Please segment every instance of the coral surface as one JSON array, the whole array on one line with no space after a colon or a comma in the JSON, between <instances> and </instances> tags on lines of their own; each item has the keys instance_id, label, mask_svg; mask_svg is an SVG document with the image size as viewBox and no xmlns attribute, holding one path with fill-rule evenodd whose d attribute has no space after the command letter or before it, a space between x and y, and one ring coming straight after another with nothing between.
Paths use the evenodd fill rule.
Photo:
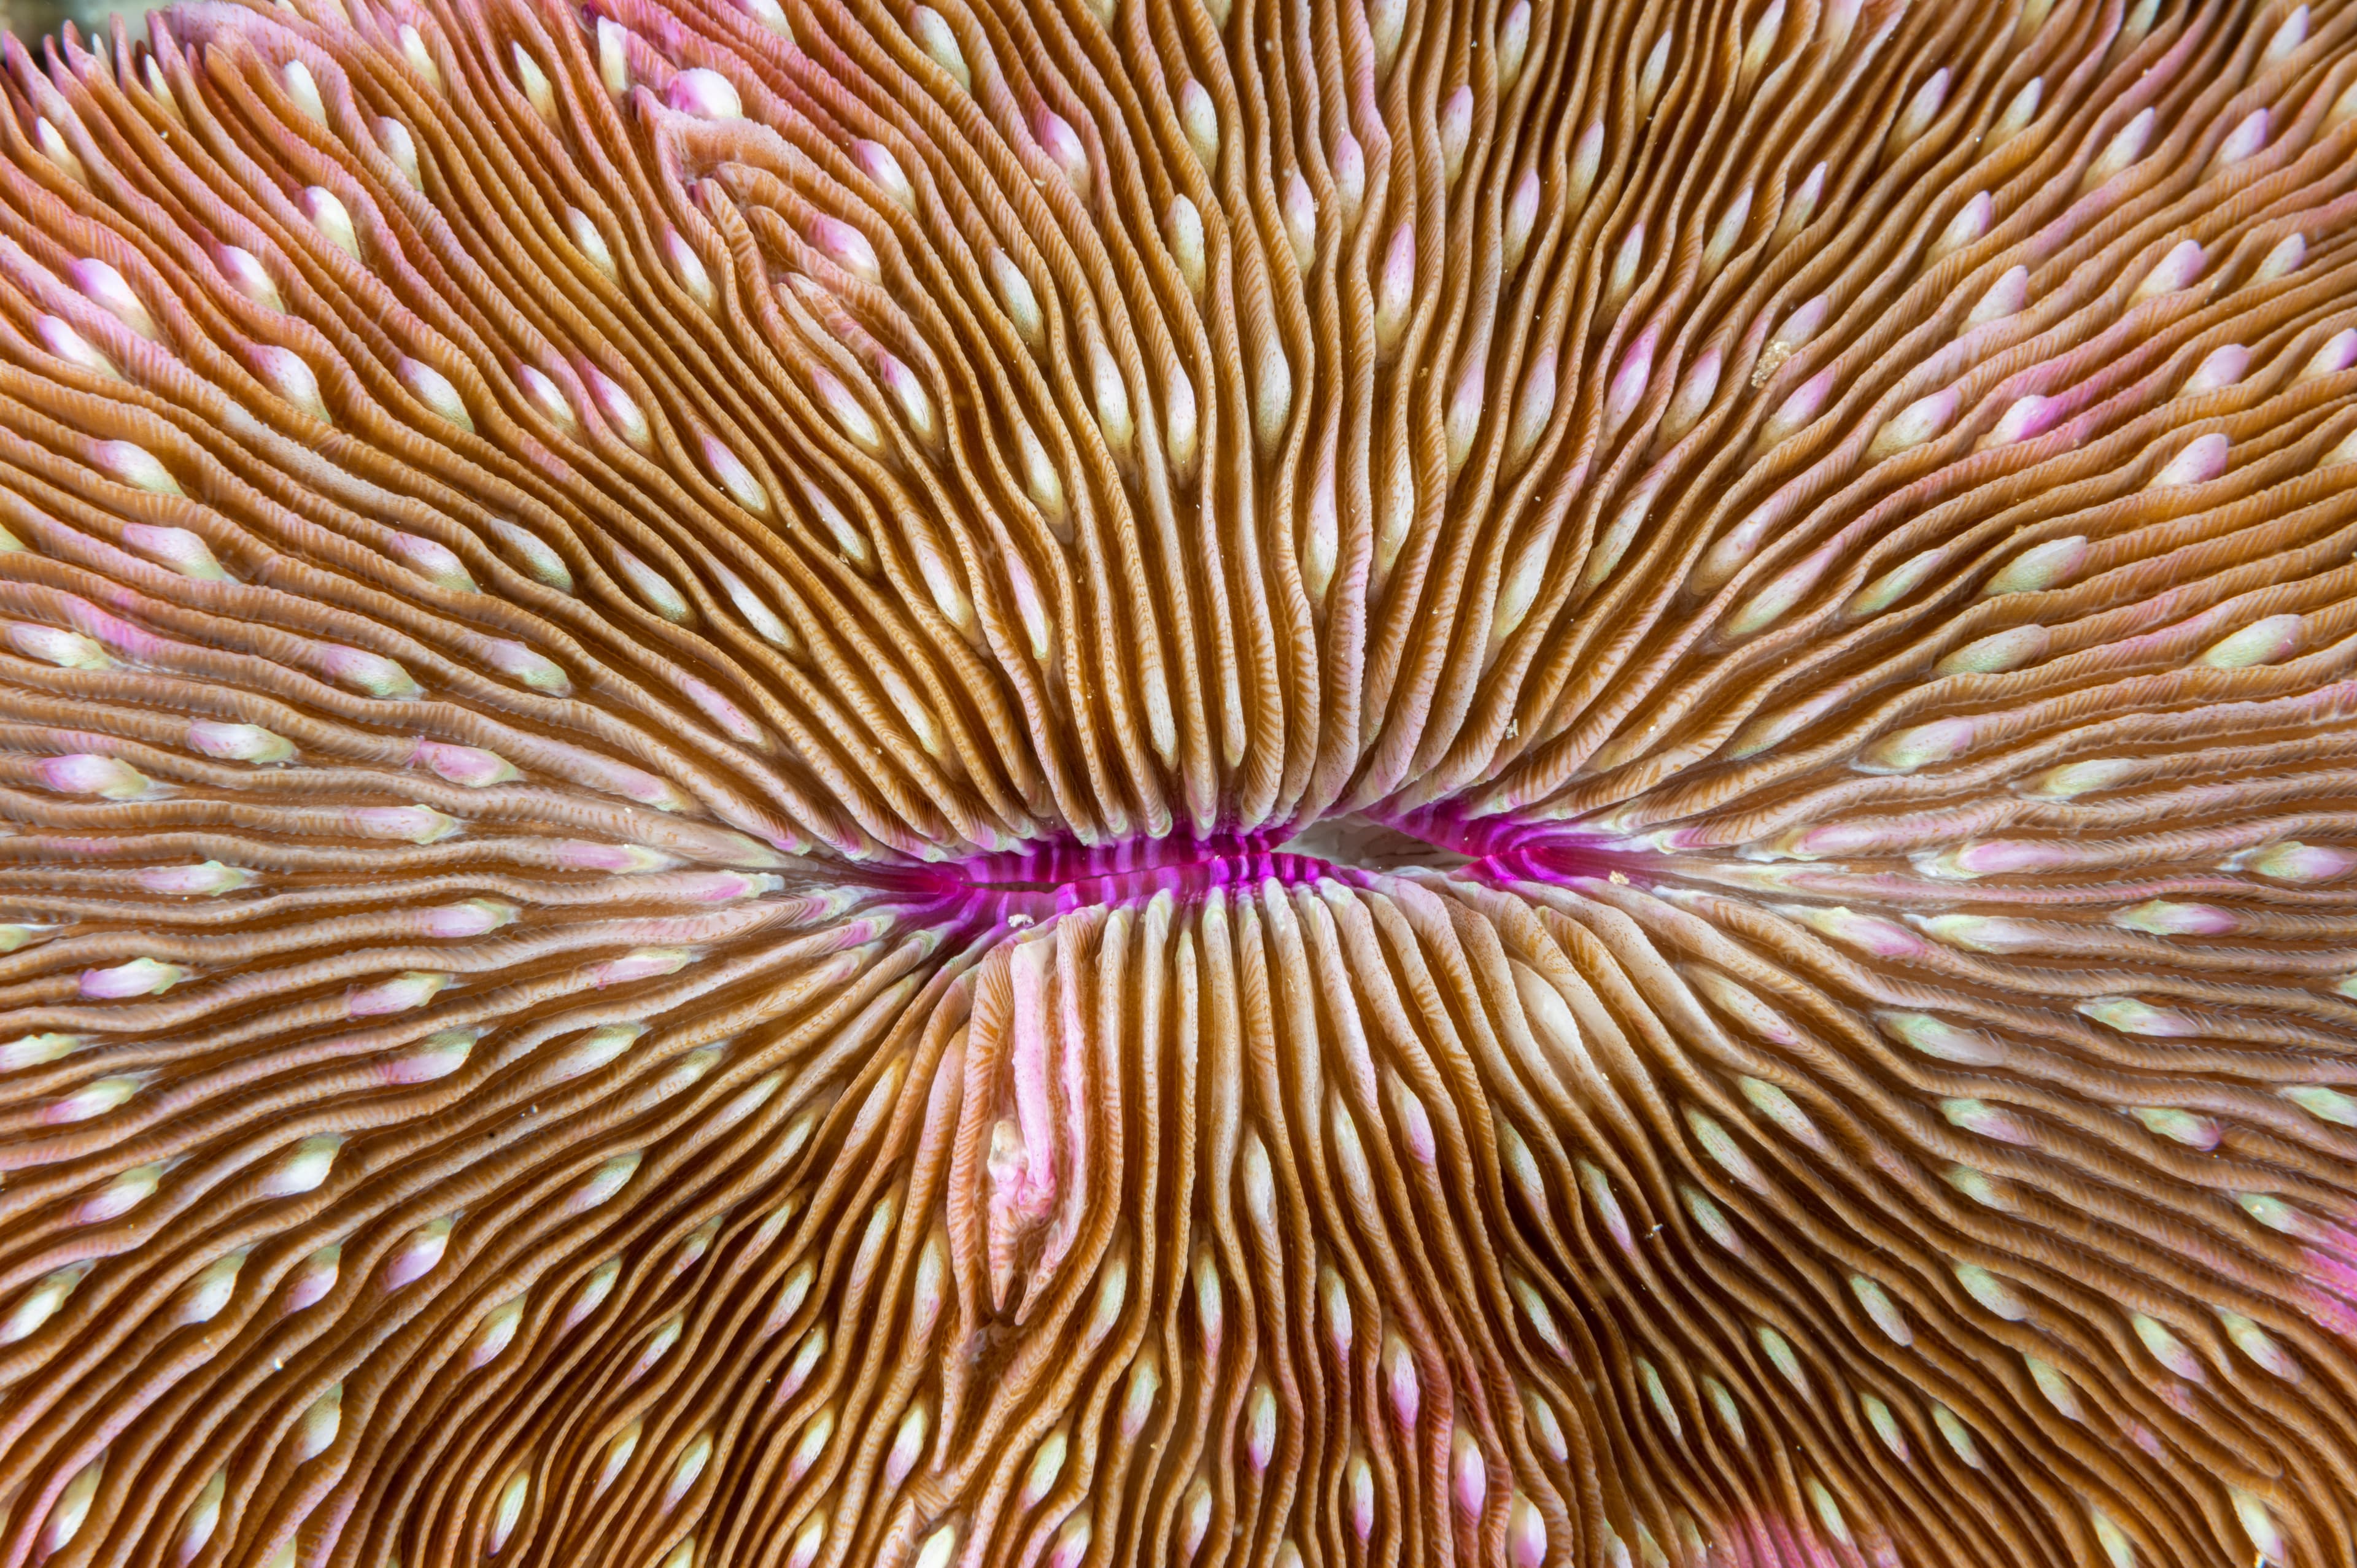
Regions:
<instances>
[{"instance_id":1,"label":"coral surface","mask_svg":"<svg viewBox=\"0 0 2357 1568\"><path fill-rule=\"evenodd\" d=\"M281 0L191 4L0 63L0 1568L2076 1568L2357 1561L2357 5L2140 0Z\"/></svg>"}]
</instances>

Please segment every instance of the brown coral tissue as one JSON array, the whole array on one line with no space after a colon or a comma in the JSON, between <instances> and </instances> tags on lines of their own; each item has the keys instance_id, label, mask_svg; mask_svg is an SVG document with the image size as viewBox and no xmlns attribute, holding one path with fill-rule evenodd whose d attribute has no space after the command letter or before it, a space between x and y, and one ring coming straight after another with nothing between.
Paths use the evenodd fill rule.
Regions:
<instances>
[{"instance_id":1,"label":"brown coral tissue","mask_svg":"<svg viewBox=\"0 0 2357 1568\"><path fill-rule=\"evenodd\" d=\"M2357 1560L2357 3L2187 0L199 0L0 59L0 1568L2346 1568Z\"/></svg>"}]
</instances>

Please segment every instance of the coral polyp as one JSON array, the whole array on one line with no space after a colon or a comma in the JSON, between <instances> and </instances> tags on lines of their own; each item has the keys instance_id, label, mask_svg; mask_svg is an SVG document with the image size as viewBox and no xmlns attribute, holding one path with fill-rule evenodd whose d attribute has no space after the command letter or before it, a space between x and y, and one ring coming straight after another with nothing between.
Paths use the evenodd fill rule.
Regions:
<instances>
[{"instance_id":1,"label":"coral polyp","mask_svg":"<svg viewBox=\"0 0 2357 1568\"><path fill-rule=\"evenodd\" d=\"M109 37L6 47L0 118L0 1566L809 1568L2010 1568L2357 1562L2357 9L2260 3L1388 0L197 0Z\"/></svg>"}]
</instances>

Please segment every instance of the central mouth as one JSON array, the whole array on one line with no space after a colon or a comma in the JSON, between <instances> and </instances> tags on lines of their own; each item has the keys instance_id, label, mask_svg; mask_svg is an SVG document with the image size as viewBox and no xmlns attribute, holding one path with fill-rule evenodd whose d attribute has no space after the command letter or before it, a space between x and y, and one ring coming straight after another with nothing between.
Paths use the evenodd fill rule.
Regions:
<instances>
[{"instance_id":1,"label":"central mouth","mask_svg":"<svg viewBox=\"0 0 2357 1568\"><path fill-rule=\"evenodd\" d=\"M1417 870L1456 871L1520 879L1552 880L1601 869L1583 864L1595 851L1582 835L1558 831L1544 832L1423 813L1391 822L1356 814L1321 820L1297 831L1136 841L1093 846L1065 843L885 873L896 890L987 920L1023 924L1089 907L1145 899L1164 892L1183 898L1226 887L1256 886L1271 879L1288 885L1330 878L1362 884L1384 875Z\"/></svg>"}]
</instances>

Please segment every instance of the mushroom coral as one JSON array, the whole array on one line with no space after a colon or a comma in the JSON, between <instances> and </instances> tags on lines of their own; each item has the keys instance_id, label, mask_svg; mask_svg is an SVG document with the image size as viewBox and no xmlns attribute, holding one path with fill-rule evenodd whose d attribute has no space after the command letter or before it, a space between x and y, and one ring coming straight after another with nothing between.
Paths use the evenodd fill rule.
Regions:
<instances>
[{"instance_id":1,"label":"mushroom coral","mask_svg":"<svg viewBox=\"0 0 2357 1568\"><path fill-rule=\"evenodd\" d=\"M1865 0L199 0L102 42L6 48L0 158L0 1565L1073 1568L1136 1564L1937 1568L2357 1562L2357 6Z\"/></svg>"}]
</instances>

